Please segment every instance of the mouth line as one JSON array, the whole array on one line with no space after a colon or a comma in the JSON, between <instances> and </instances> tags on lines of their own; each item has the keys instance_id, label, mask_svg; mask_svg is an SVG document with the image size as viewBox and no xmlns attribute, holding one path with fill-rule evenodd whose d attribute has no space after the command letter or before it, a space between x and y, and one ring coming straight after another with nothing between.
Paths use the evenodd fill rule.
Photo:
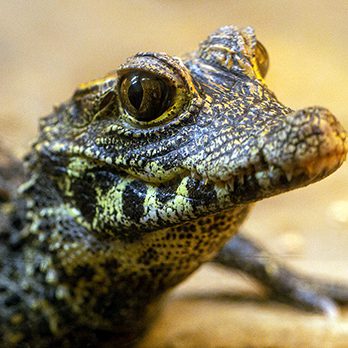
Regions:
<instances>
[{"instance_id":1,"label":"mouth line","mask_svg":"<svg viewBox=\"0 0 348 348\"><path fill-rule=\"evenodd\" d=\"M246 187L248 183L256 184L261 188L265 189L275 187L279 184L281 189L286 185L290 189L310 184L326 177L338 169L346 159L346 152L336 153L324 156L296 165L289 163L282 166L274 164L253 165L246 169L223 178L224 179L195 173L191 176L196 179L203 182L204 185L211 184L221 188L226 188L232 193Z\"/></svg>"},{"instance_id":2,"label":"mouth line","mask_svg":"<svg viewBox=\"0 0 348 348\"><path fill-rule=\"evenodd\" d=\"M254 165L250 165L247 169L239 170L238 172L230 173L223 177L213 176L208 173L199 173L190 169L184 168L173 176L168 180L158 181L149 180L145 178L115 167L99 159L93 158L94 162L99 165L99 169L107 167L107 171L115 170L117 175L128 176L136 180L140 180L152 186L159 186L172 182L173 188L177 186L185 177L194 179L196 181L195 188L204 195L214 186L221 196L222 200L237 203L253 202L283 192L309 185L324 178L339 168L346 158L347 153L343 151L331 153L325 156L317 157L307 161L297 161L297 166L295 160L284 163L282 165L269 163L263 161ZM184 198L195 199L194 197L189 197L185 194L181 194Z\"/></svg>"}]
</instances>

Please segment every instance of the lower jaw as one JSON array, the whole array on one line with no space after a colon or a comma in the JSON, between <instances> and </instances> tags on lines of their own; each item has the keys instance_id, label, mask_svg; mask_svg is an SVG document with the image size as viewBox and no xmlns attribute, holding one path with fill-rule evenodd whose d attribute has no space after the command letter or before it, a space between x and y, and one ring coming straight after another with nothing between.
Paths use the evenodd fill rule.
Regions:
<instances>
[{"instance_id":1,"label":"lower jaw","mask_svg":"<svg viewBox=\"0 0 348 348\"><path fill-rule=\"evenodd\" d=\"M345 154L340 155L332 155L321 158L320 160L305 164L301 167L284 169L274 167L242 176L236 176L229 180L221 181L214 183L217 191L222 195L224 191L228 195L229 199L232 204L247 204L285 192L306 186L321 180L328 176L338 169L345 160Z\"/></svg>"}]
</instances>

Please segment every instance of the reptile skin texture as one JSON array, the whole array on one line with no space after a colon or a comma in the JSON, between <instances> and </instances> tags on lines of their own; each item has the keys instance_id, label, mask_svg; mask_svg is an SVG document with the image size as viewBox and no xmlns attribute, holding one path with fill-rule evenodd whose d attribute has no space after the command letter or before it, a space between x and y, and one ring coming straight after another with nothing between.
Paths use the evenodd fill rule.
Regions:
<instances>
[{"instance_id":1,"label":"reptile skin texture","mask_svg":"<svg viewBox=\"0 0 348 348\"><path fill-rule=\"evenodd\" d=\"M105 77L80 85L71 98L54 109L50 115L41 119L39 134L25 159L24 166L4 153L0 159L0 347L101 347L112 341L115 347L132 346L155 317L162 299L166 292L185 279L204 262L214 260L227 265L231 264L231 247L224 247L238 231L253 202L316 182L336 170L344 161L347 150L347 135L335 117L326 108L316 107L293 110L279 102L264 80L268 66L266 49L257 40L251 27L241 28L226 25L212 34L195 51L180 58L161 53L138 53Z\"/></svg>"}]
</instances>

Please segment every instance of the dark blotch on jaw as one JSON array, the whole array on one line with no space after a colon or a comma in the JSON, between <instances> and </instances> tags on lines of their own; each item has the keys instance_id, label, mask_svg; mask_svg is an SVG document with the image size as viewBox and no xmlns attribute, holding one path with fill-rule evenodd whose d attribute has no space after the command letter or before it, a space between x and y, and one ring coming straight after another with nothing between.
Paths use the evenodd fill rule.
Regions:
<instances>
[{"instance_id":1,"label":"dark blotch on jaw","mask_svg":"<svg viewBox=\"0 0 348 348\"><path fill-rule=\"evenodd\" d=\"M122 196L123 204L123 212L125 216L134 222L138 222L144 213L144 203L146 195L147 189L146 185L140 181L133 181L127 185L124 191Z\"/></svg>"},{"instance_id":2,"label":"dark blotch on jaw","mask_svg":"<svg viewBox=\"0 0 348 348\"><path fill-rule=\"evenodd\" d=\"M189 177L187 181L187 185L186 185L188 193L188 197L194 200L200 201L207 203L207 202L211 203L216 201L217 199L216 193L214 189L214 185L210 183L204 184L202 181Z\"/></svg>"},{"instance_id":3,"label":"dark blotch on jaw","mask_svg":"<svg viewBox=\"0 0 348 348\"><path fill-rule=\"evenodd\" d=\"M109 190L110 186L117 185L121 179L117 174L102 168L97 168L89 171L84 174L82 178L72 183L72 189L74 193L75 204L90 224L92 222L96 213L97 199L97 195L95 187L99 187L103 192L107 192Z\"/></svg>"},{"instance_id":4,"label":"dark blotch on jaw","mask_svg":"<svg viewBox=\"0 0 348 348\"><path fill-rule=\"evenodd\" d=\"M167 183L163 185L160 185L156 193L156 198L160 203L165 204L170 201L170 200L175 198L177 189L180 184L180 181L175 180Z\"/></svg>"},{"instance_id":5,"label":"dark blotch on jaw","mask_svg":"<svg viewBox=\"0 0 348 348\"><path fill-rule=\"evenodd\" d=\"M74 193L75 204L89 223L91 223L95 215L96 211L96 192L93 184L94 178L92 174L86 173L82 179L77 181L72 184L72 189Z\"/></svg>"}]
</instances>

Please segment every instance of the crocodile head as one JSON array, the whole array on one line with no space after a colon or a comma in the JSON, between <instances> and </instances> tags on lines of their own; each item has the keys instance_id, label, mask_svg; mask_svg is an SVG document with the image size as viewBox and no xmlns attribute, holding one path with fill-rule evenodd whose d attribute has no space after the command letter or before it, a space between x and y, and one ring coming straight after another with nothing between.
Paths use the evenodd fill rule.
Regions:
<instances>
[{"instance_id":1,"label":"crocodile head","mask_svg":"<svg viewBox=\"0 0 348 348\"><path fill-rule=\"evenodd\" d=\"M140 53L128 59L120 68L101 79L80 85L71 100L57 108L54 113L42 120L40 137L34 145L31 166L33 172L46 172L58 192L60 199L80 211L85 220L96 229L151 231L250 203L289 190L310 184L326 176L338 168L343 161L347 152L346 133L332 114L322 107L311 107L295 111L281 104L263 81L269 64L265 48L256 39L253 29L249 27L240 30L233 26L226 26L219 29L200 45L199 49L182 59L161 53Z\"/></svg>"}]
</instances>

